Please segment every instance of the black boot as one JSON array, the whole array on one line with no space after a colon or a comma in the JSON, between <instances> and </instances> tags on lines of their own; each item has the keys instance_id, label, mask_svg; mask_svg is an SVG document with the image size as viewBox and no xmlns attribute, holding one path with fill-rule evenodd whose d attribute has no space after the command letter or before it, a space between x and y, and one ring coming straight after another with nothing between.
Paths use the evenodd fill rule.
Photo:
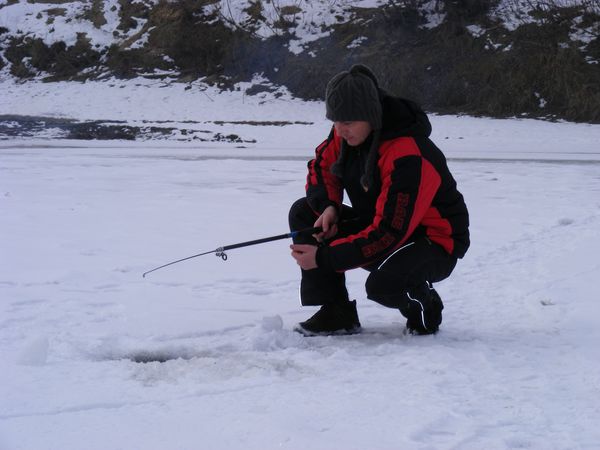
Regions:
<instances>
[{"instance_id":1,"label":"black boot","mask_svg":"<svg viewBox=\"0 0 600 450\"><path fill-rule=\"evenodd\" d=\"M309 319L296 325L294 330L306 336L315 336L338 335L355 334L361 332L361 326L358 318L355 299L352 301L345 301L325 304Z\"/></svg>"},{"instance_id":2,"label":"black boot","mask_svg":"<svg viewBox=\"0 0 600 450\"><path fill-rule=\"evenodd\" d=\"M410 334L421 335L426 335L433 334L437 332L442 321L442 317L443 303L437 291L427 283L417 288L410 289L408 293L408 303L406 307L400 309L401 313L407 318L406 328Z\"/></svg>"}]
</instances>

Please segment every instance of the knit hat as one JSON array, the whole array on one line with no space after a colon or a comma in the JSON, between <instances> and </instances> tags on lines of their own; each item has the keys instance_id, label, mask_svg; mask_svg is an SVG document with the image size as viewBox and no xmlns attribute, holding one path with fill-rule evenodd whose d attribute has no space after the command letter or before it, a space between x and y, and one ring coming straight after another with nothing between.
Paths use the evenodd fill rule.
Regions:
<instances>
[{"instance_id":1,"label":"knit hat","mask_svg":"<svg viewBox=\"0 0 600 450\"><path fill-rule=\"evenodd\" d=\"M326 89L326 117L333 121L368 121L374 129L380 129L382 124L382 109L379 97L378 83L377 79L370 69L363 65L353 65L349 71L344 71L334 76L329 82Z\"/></svg>"},{"instance_id":2,"label":"knit hat","mask_svg":"<svg viewBox=\"0 0 600 450\"><path fill-rule=\"evenodd\" d=\"M373 129L373 136L365 168L365 172L360 181L366 192L373 184L378 156L379 141L382 125L382 107L377 79L373 73L368 67L359 64L351 67L350 71L343 71L332 78L329 82L326 89L326 117L333 121L368 121ZM347 142L343 141L338 159L329 169L335 176L342 177L343 169L348 156Z\"/></svg>"}]
</instances>

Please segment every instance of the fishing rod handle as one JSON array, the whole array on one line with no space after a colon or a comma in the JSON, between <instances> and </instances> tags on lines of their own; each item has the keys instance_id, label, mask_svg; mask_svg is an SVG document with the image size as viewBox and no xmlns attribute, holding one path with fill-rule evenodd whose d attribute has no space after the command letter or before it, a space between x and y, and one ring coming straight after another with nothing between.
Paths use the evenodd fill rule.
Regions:
<instances>
[{"instance_id":1,"label":"fishing rod handle","mask_svg":"<svg viewBox=\"0 0 600 450\"><path fill-rule=\"evenodd\" d=\"M312 234L317 233L322 231L322 227L313 227L299 230L284 234L268 237L250 241L235 244L224 246L219 250L224 251L255 245L278 240L297 237L297 235L304 234Z\"/></svg>"},{"instance_id":2,"label":"fishing rod handle","mask_svg":"<svg viewBox=\"0 0 600 450\"><path fill-rule=\"evenodd\" d=\"M290 232L287 237L293 238L297 237L299 235L303 235L307 234L310 235L322 232L323 231L322 227L311 227L313 228L308 228Z\"/></svg>"}]
</instances>

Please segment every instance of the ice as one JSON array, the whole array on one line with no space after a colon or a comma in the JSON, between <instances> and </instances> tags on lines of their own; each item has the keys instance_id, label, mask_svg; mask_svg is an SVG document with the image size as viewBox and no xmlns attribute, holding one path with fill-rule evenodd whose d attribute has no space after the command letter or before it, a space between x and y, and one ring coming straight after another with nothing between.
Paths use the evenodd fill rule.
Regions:
<instances>
[{"instance_id":1,"label":"ice","mask_svg":"<svg viewBox=\"0 0 600 450\"><path fill-rule=\"evenodd\" d=\"M274 316L267 316L262 318L261 326L264 331L275 331L283 329L283 319L278 314Z\"/></svg>"}]
</instances>

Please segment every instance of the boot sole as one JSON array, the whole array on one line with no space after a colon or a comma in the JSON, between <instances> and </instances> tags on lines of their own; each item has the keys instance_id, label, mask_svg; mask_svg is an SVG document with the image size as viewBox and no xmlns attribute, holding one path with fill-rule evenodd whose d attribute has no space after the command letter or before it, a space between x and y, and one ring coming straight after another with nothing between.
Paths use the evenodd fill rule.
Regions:
<instances>
[{"instance_id":1,"label":"boot sole","mask_svg":"<svg viewBox=\"0 0 600 450\"><path fill-rule=\"evenodd\" d=\"M360 326L354 327L350 329L343 329L332 331L315 332L307 329L298 324L292 329L296 332L300 333L306 337L329 336L335 336L352 335L361 333L362 329Z\"/></svg>"},{"instance_id":2,"label":"boot sole","mask_svg":"<svg viewBox=\"0 0 600 450\"><path fill-rule=\"evenodd\" d=\"M403 335L418 336L423 336L434 335L438 333L440 329L436 329L435 331L429 331L429 330L425 332L415 329L407 327L405 327L403 331Z\"/></svg>"}]
</instances>

